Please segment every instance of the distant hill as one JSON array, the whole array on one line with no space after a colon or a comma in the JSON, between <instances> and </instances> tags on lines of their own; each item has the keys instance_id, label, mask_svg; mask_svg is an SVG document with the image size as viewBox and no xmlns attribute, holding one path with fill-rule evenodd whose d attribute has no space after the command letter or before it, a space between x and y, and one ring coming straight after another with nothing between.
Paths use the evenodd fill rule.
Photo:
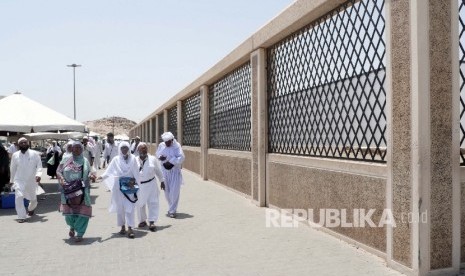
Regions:
<instances>
[{"instance_id":1,"label":"distant hill","mask_svg":"<svg viewBox=\"0 0 465 276\"><path fill-rule=\"evenodd\" d=\"M91 121L87 121L82 123L88 126L89 130L100 134L105 135L109 132L113 132L115 135L124 134L129 136L129 130L137 124L137 123L128 119L122 117L118 117L108 117Z\"/></svg>"}]
</instances>

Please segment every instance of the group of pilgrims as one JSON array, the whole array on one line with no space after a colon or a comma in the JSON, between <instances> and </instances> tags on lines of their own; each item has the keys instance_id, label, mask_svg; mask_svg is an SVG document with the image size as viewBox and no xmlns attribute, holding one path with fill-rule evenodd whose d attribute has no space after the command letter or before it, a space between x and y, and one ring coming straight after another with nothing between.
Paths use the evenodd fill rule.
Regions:
<instances>
[{"instance_id":1,"label":"group of pilgrims","mask_svg":"<svg viewBox=\"0 0 465 276\"><path fill-rule=\"evenodd\" d=\"M54 143L47 149L47 174L52 178L56 178L59 184L60 198L59 210L64 216L69 229L68 236L76 242L81 242L88 226L89 220L92 216L92 210L90 192L91 182L101 181L111 193L111 199L109 211L117 214L117 225L120 229L119 233L130 238L136 237L133 230L136 225L135 217L137 212L138 228L147 228L153 232L157 230L156 225L159 215L159 191L157 180L160 184L160 189L164 191L168 206L167 216L175 219L179 200L180 190L183 181L181 171L184 158L183 150L171 132L165 132L161 137L163 141L158 146L155 155L151 155L147 144L143 142L137 136L131 146L126 140L116 144L113 133L108 133L103 153L103 165L100 167L101 144L97 140L86 138L81 141L69 140L63 153L58 145ZM22 223L32 216L37 205L37 190L41 180L42 172L42 164L40 156L30 149L27 139L23 137L18 140L18 150L11 156L10 171L10 188L15 194L15 207L18 217L18 222ZM97 177L97 170L101 167L105 168L108 163L107 168L101 176ZM126 190L127 178L131 184L129 194ZM30 200L27 209L23 203L24 199Z\"/></svg>"}]
</instances>

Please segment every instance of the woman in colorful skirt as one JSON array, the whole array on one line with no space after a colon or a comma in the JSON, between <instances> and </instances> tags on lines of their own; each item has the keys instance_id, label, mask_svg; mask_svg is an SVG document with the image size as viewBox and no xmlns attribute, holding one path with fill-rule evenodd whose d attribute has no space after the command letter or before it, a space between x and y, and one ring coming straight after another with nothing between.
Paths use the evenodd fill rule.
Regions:
<instances>
[{"instance_id":1,"label":"woman in colorful skirt","mask_svg":"<svg viewBox=\"0 0 465 276\"><path fill-rule=\"evenodd\" d=\"M59 180L62 187L67 183L71 183L72 181L81 180L82 184L82 194L78 196L68 199L65 197L64 188L61 189L61 201L60 210L65 217L66 222L69 227L69 236L76 242L81 242L86 231L90 217L92 216L92 211L90 194L89 190L90 186L90 180L95 179L95 175L92 171L90 164L82 155L83 149L83 145L79 142L73 142L72 155L62 160L57 170L57 177Z\"/></svg>"}]
</instances>

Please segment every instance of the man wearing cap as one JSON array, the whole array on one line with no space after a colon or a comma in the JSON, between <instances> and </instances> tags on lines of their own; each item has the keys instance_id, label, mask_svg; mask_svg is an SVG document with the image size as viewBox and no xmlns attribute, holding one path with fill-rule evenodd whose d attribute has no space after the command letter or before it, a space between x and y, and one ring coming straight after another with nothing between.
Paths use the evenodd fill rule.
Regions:
<instances>
[{"instance_id":1,"label":"man wearing cap","mask_svg":"<svg viewBox=\"0 0 465 276\"><path fill-rule=\"evenodd\" d=\"M140 142L140 138L141 137L137 136L136 135L135 140L131 145L131 150L130 148L132 155L133 153L136 157L139 156L139 152L137 150Z\"/></svg>"},{"instance_id":2,"label":"man wearing cap","mask_svg":"<svg viewBox=\"0 0 465 276\"><path fill-rule=\"evenodd\" d=\"M164 132L161 137L163 141L159 145L155 156L160 160L165 181L165 185L162 184L161 187L164 192L169 205L168 216L172 218L176 218L176 213L179 200L180 190L183 181L181 172L182 164L185 158L181 145L174 139L174 135L170 132Z\"/></svg>"},{"instance_id":3,"label":"man wearing cap","mask_svg":"<svg viewBox=\"0 0 465 276\"><path fill-rule=\"evenodd\" d=\"M104 151L103 154L104 159L104 163L103 167L105 168L105 161L107 165L108 164L112 161L112 159L118 156L118 146L115 142L114 138L114 134L110 132L110 133L107 134L107 138Z\"/></svg>"},{"instance_id":4,"label":"man wearing cap","mask_svg":"<svg viewBox=\"0 0 465 276\"><path fill-rule=\"evenodd\" d=\"M91 167L93 167L94 157L94 151L93 144L92 146L89 142L89 138L86 136L84 136L82 140L83 150L82 154L89 162Z\"/></svg>"},{"instance_id":5,"label":"man wearing cap","mask_svg":"<svg viewBox=\"0 0 465 276\"><path fill-rule=\"evenodd\" d=\"M23 223L27 217L27 215L31 216L34 214L34 210L37 206L37 194L36 196L37 186L41 179L42 171L42 164L40 156L36 153L30 150L29 149L29 145L27 139L23 137L18 140L19 150L12 155L10 167L10 186L15 192L15 207L18 217L18 222ZM27 212L24 205L24 199L30 200Z\"/></svg>"},{"instance_id":6,"label":"man wearing cap","mask_svg":"<svg viewBox=\"0 0 465 276\"><path fill-rule=\"evenodd\" d=\"M156 231L156 227L154 223L157 221L159 213L159 191L155 177L160 181L161 185L164 185L164 178L161 170L160 165L155 156L148 154L148 148L145 142L141 142L137 149L139 155L137 158L139 165L139 169L141 185L138 194L138 201L139 205L138 214L139 223L138 227L141 228L147 226L147 215L146 210L148 207L148 212L149 230L153 232Z\"/></svg>"}]
</instances>

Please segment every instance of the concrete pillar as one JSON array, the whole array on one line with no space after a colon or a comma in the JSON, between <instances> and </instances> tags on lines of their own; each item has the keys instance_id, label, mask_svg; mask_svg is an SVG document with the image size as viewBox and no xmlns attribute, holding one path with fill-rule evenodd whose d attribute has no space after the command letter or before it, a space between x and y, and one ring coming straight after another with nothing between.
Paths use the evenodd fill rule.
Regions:
<instances>
[{"instance_id":1,"label":"concrete pillar","mask_svg":"<svg viewBox=\"0 0 465 276\"><path fill-rule=\"evenodd\" d=\"M459 272L460 254L460 194L459 171L459 128L458 48L458 35L457 28L458 20L457 1L390 0L386 1L386 36L387 72L386 85L387 93L388 145L389 149L387 159L388 172L386 206L393 211L396 227L387 227L387 261L389 266L411 275L441 274L452 275ZM408 217L413 218L413 222L409 221Z\"/></svg>"},{"instance_id":2,"label":"concrete pillar","mask_svg":"<svg viewBox=\"0 0 465 276\"><path fill-rule=\"evenodd\" d=\"M149 138L147 142L151 144L153 143L153 119L151 119L153 118L149 119Z\"/></svg>"},{"instance_id":3,"label":"concrete pillar","mask_svg":"<svg viewBox=\"0 0 465 276\"><path fill-rule=\"evenodd\" d=\"M261 48L251 53L251 94L251 112L252 119L251 122L251 133L252 169L252 179L251 184L252 198L258 206L262 207L267 205L266 194L266 158L268 141L267 130L268 132L267 107L266 72L266 54L265 49Z\"/></svg>"},{"instance_id":4,"label":"concrete pillar","mask_svg":"<svg viewBox=\"0 0 465 276\"><path fill-rule=\"evenodd\" d=\"M164 119L163 132L167 132L168 130L168 111L166 108L163 112Z\"/></svg>"},{"instance_id":5,"label":"concrete pillar","mask_svg":"<svg viewBox=\"0 0 465 276\"><path fill-rule=\"evenodd\" d=\"M209 140L209 107L208 86L204 85L200 89L201 111L200 123L201 133L201 143L200 141L201 146L200 159L201 159L200 166L200 174L204 181L208 179L207 165L208 166L207 160L208 156Z\"/></svg>"},{"instance_id":6,"label":"concrete pillar","mask_svg":"<svg viewBox=\"0 0 465 276\"><path fill-rule=\"evenodd\" d=\"M159 115L155 115L155 139L154 141L156 145L158 145L161 134L160 132L159 134Z\"/></svg>"},{"instance_id":7,"label":"concrete pillar","mask_svg":"<svg viewBox=\"0 0 465 276\"><path fill-rule=\"evenodd\" d=\"M182 144L183 133L182 124L183 120L182 107L182 101L178 100L180 101L177 101L177 136L176 138L178 142Z\"/></svg>"}]
</instances>

